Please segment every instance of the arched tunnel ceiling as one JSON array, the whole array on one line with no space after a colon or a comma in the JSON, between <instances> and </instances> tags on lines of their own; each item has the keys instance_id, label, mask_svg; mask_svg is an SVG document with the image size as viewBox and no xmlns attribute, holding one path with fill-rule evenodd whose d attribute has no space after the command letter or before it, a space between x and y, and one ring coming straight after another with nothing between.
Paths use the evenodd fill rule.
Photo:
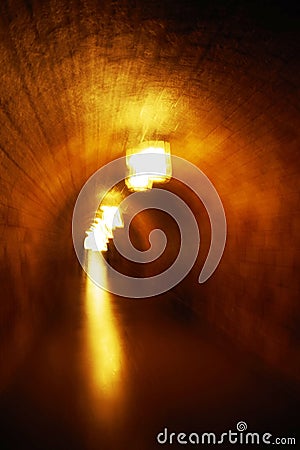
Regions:
<instances>
[{"instance_id":1,"label":"arched tunnel ceiling","mask_svg":"<svg viewBox=\"0 0 300 450\"><path fill-rule=\"evenodd\" d=\"M295 140L297 128L297 100L295 96L299 48L295 30L286 28L286 22L276 24L278 29L269 29L274 23L260 23L260 12L257 18L249 5L232 2L215 2L210 5L205 2L149 2L133 5L129 2L55 2L3 2L1 9L1 122L4 135L0 142L3 151L14 159L25 172L30 172L34 180L39 177L39 182L63 193L69 185L78 189L83 178L102 163L124 154L126 147L148 137L161 136L171 139L175 153L188 155L195 162L215 159L216 165L233 152L248 148L247 154L264 152L271 137L266 137L272 131L273 144L277 147L273 159L286 161L287 142ZM51 168L59 168L55 181L52 176ZM279 12L270 7L270 13Z\"/></svg>"},{"instance_id":2,"label":"arched tunnel ceiling","mask_svg":"<svg viewBox=\"0 0 300 450\"><path fill-rule=\"evenodd\" d=\"M98 167L124 154L126 149L144 139L162 138L170 141L172 152L193 162L208 175L220 194L227 214L228 230L227 250L214 283L206 285L204 292L211 301L206 313L213 319L220 313L224 329L233 325L240 339L246 341L255 323L266 307L258 299L262 290L268 295L272 320L262 328L261 338L273 328L289 339L283 330L290 329L296 334L296 299L300 291L296 277L299 219L299 100L298 96L299 56L298 7L289 2L189 1L132 1L60 0L38 1L6 0L0 4L0 122L2 274L22 272L21 261L29 255L34 275L41 261L50 256L43 248L62 254L63 236L67 235L70 243L70 221L74 202L84 182ZM242 308L238 302L241 297L247 298Z\"/></svg>"}]
</instances>

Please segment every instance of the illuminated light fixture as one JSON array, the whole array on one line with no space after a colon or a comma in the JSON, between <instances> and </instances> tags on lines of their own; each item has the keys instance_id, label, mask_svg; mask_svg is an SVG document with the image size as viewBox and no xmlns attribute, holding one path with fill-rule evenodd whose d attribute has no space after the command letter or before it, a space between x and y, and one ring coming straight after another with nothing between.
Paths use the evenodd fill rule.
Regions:
<instances>
[{"instance_id":1,"label":"illuminated light fixture","mask_svg":"<svg viewBox=\"0 0 300 450\"><path fill-rule=\"evenodd\" d=\"M147 190L152 188L153 182L148 175L132 175L126 179L126 183L127 187L131 190L138 191L142 191Z\"/></svg>"},{"instance_id":2,"label":"illuminated light fixture","mask_svg":"<svg viewBox=\"0 0 300 450\"><path fill-rule=\"evenodd\" d=\"M90 231L86 231L87 235L84 241L84 247L86 250L99 251L107 251L108 247L107 248L107 243L108 241L106 235L99 228L95 228L95 229Z\"/></svg>"},{"instance_id":3,"label":"illuminated light fixture","mask_svg":"<svg viewBox=\"0 0 300 450\"><path fill-rule=\"evenodd\" d=\"M97 251L107 251L108 247L107 246L109 239L113 238L113 230L117 228L121 228L124 226L120 211L118 207L114 206L101 206L100 209L102 218L97 217L94 221L90 228L86 233L87 235L84 241L84 248L88 250Z\"/></svg>"},{"instance_id":4,"label":"illuminated light fixture","mask_svg":"<svg viewBox=\"0 0 300 450\"><path fill-rule=\"evenodd\" d=\"M126 184L129 189L135 191L144 191L152 188L153 183L163 183L170 180L172 173L171 156L169 143L162 141L149 141L140 143L137 147L127 150L126 155L126 163L129 170L129 175L126 179Z\"/></svg>"},{"instance_id":5,"label":"illuminated light fixture","mask_svg":"<svg viewBox=\"0 0 300 450\"><path fill-rule=\"evenodd\" d=\"M109 238L113 238L112 231L117 228L121 228L124 226L122 218L118 207L114 206L101 206L100 210L102 211L102 221L107 231L107 234Z\"/></svg>"}]
</instances>

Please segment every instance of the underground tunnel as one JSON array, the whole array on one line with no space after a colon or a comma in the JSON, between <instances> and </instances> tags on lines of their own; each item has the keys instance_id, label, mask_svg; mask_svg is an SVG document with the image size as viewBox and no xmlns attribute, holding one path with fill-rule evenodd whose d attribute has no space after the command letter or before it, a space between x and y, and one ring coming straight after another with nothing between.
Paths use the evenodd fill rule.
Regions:
<instances>
[{"instance_id":1,"label":"underground tunnel","mask_svg":"<svg viewBox=\"0 0 300 450\"><path fill-rule=\"evenodd\" d=\"M0 171L1 282L0 329L1 370L0 375L0 449L141 450L206 446L227 432L219 446L243 448L248 445L299 445L300 340L299 327L299 172L299 5L290 1L188 0L3 0L0 5ZM168 143L172 159L181 158L193 165L210 180L221 201L226 218L226 241L224 252L210 277L201 284L197 280L207 258L213 235L208 210L193 191L171 175L166 183L154 183L156 193L178 196L191 211L200 234L200 247L190 271L170 289L139 298L114 293L97 286L82 268L73 245L72 222L76 202L84 185L95 173L147 141ZM164 231L167 243L162 256L146 264L133 262L118 253L113 237L118 234L122 242L122 227L115 229L104 251L86 250L91 260L102 254L105 261L118 271L142 282L172 266L180 249L180 234L177 222L166 211L149 208L134 216L128 231L134 248L146 254L151 246L149 239L154 228ZM132 192L126 184L123 179L107 195L113 201L134 198L140 208L150 192ZM197 243L191 234L185 245L186 255L193 251ZM83 217L88 230L92 216ZM196 189L204 189L200 178Z\"/></svg>"}]
</instances>

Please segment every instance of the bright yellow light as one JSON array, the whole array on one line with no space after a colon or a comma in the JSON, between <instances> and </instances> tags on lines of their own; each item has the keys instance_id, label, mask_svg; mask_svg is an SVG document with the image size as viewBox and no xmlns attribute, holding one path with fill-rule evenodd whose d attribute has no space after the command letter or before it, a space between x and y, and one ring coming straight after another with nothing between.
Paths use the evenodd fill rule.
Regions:
<instances>
[{"instance_id":1,"label":"bright yellow light","mask_svg":"<svg viewBox=\"0 0 300 450\"><path fill-rule=\"evenodd\" d=\"M107 241L106 236L99 232L99 230L95 231L89 232L84 241L84 247L86 250L99 251L107 251Z\"/></svg>"},{"instance_id":2,"label":"bright yellow light","mask_svg":"<svg viewBox=\"0 0 300 450\"><path fill-rule=\"evenodd\" d=\"M153 183L149 176L147 175L135 175L126 179L126 183L128 188L132 190L138 191L142 191L153 188L152 187Z\"/></svg>"},{"instance_id":3,"label":"bright yellow light","mask_svg":"<svg viewBox=\"0 0 300 450\"><path fill-rule=\"evenodd\" d=\"M112 237L112 230L113 230L117 228L121 228L124 226L122 218L118 207L112 206L101 206L100 210L102 211L102 221L104 222L106 229L107 227L108 232L111 236Z\"/></svg>"},{"instance_id":4,"label":"bright yellow light","mask_svg":"<svg viewBox=\"0 0 300 450\"><path fill-rule=\"evenodd\" d=\"M112 206L101 206L100 209L102 216L101 218L96 218L87 233L84 243L84 248L88 250L97 251L107 251L107 243L110 241L108 240L113 238L113 230L117 228L121 228L124 226L120 211L118 207Z\"/></svg>"},{"instance_id":5,"label":"bright yellow light","mask_svg":"<svg viewBox=\"0 0 300 450\"><path fill-rule=\"evenodd\" d=\"M127 166L129 169L129 176L126 180L126 184L129 189L138 191L151 189L153 182L160 183L168 181L171 177L172 172L171 161L170 147L169 143L162 141L147 141L149 142L144 142L135 148L127 150L126 159Z\"/></svg>"},{"instance_id":6,"label":"bright yellow light","mask_svg":"<svg viewBox=\"0 0 300 450\"><path fill-rule=\"evenodd\" d=\"M94 284L90 278L86 278L86 306L87 334L88 354L91 384L91 387L95 395L99 394L104 395L111 399L118 398L119 377L121 366L121 349L115 321L111 306L111 295ZM91 275L96 272L101 274L102 278L106 276L105 268L101 263L97 254L93 252L87 252L87 260L88 270Z\"/></svg>"}]
</instances>

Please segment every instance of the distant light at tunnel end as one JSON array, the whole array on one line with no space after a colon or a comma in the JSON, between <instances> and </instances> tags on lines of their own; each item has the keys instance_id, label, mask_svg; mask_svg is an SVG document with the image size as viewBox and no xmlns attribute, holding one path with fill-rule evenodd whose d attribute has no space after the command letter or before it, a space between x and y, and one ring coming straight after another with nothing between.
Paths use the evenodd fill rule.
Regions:
<instances>
[{"instance_id":1,"label":"distant light at tunnel end","mask_svg":"<svg viewBox=\"0 0 300 450\"><path fill-rule=\"evenodd\" d=\"M95 172L84 185L77 199L73 212L72 229L74 247L78 258L83 268L95 284L107 291L129 298L143 298L155 296L171 289L184 279L196 262L200 245L200 236L197 222L193 212L185 202L176 194L164 189L149 188L146 195L139 192L143 188L140 182L138 192L126 193L126 198L117 203L109 195L110 191L131 176L146 176L151 183L165 182L172 178L186 185L199 198L206 210L211 224L211 242L207 257L198 277L198 283L204 283L209 279L216 269L222 257L226 242L227 228L225 212L220 198L214 186L205 174L196 166L187 160L170 154L170 148L161 147L161 143L153 145L139 144L138 149L142 151L137 155L136 149L127 152L127 155L112 161ZM151 247L146 251L140 251L133 246L130 238L129 227L132 220L140 212L148 209L158 209L172 216L179 228L181 239L180 249L173 264L161 273L151 277L134 277L126 275L109 264L109 258L104 258L103 251L110 250L109 240L113 239L114 247L129 261L139 264L156 260L164 250L166 241L160 236L166 234L161 230L152 230L149 240ZM95 250L100 265L106 267L107 276L102 278L101 270L91 273L87 263L85 250ZM85 219L94 210L94 222L87 232ZM153 232L159 238L153 248L151 239ZM123 227L122 240L119 233L114 234L113 229ZM142 195L140 203L136 201L138 195ZM123 222L120 210L126 215ZM115 209L102 208L104 205ZM100 186L100 191L94 187Z\"/></svg>"}]
</instances>

